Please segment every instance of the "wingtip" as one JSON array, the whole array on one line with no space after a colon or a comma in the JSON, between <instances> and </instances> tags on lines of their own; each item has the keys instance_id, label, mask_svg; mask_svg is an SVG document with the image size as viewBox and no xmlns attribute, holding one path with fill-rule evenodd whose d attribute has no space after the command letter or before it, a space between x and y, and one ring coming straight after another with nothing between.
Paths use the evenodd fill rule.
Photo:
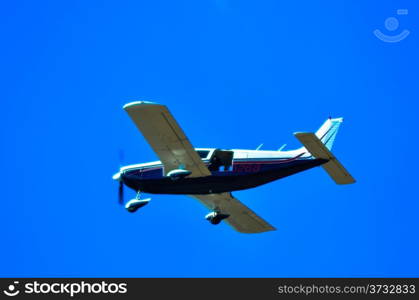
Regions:
<instances>
[{"instance_id":1,"label":"wingtip","mask_svg":"<svg viewBox=\"0 0 419 300\"><path fill-rule=\"evenodd\" d=\"M333 118L329 117L330 121L342 123L344 119L342 118L344 117Z\"/></svg>"},{"instance_id":2,"label":"wingtip","mask_svg":"<svg viewBox=\"0 0 419 300\"><path fill-rule=\"evenodd\" d=\"M147 101L134 101L129 103L128 103L123 106L123 109L126 110L132 107L139 106L139 105L143 106L150 105L161 105L158 103Z\"/></svg>"}]
</instances>

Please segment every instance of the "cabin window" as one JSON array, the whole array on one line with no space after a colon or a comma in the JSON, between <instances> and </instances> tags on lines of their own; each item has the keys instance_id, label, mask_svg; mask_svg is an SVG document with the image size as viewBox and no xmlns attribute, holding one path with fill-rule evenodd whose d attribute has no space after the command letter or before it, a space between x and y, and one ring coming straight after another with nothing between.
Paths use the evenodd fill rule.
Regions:
<instances>
[{"instance_id":1,"label":"cabin window","mask_svg":"<svg viewBox=\"0 0 419 300\"><path fill-rule=\"evenodd\" d=\"M222 171L220 172L228 171L232 170L233 156L233 151L224 150L220 150L218 149L213 152L208 169L211 171Z\"/></svg>"},{"instance_id":2,"label":"cabin window","mask_svg":"<svg viewBox=\"0 0 419 300\"><path fill-rule=\"evenodd\" d=\"M202 159L208 158L207 157L210 151L206 150L199 150L197 151L196 151L200 157Z\"/></svg>"}]
</instances>

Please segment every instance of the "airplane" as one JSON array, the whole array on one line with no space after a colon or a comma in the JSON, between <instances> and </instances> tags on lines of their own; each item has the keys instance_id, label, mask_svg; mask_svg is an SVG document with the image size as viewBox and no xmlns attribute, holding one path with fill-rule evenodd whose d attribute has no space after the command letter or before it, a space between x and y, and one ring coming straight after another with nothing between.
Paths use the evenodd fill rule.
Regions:
<instances>
[{"instance_id":1,"label":"airplane","mask_svg":"<svg viewBox=\"0 0 419 300\"><path fill-rule=\"evenodd\" d=\"M255 150L204 148L194 148L189 140L166 106L161 104L145 101L137 101L126 104L123 107L161 161L151 162L124 166L113 176L114 180L119 181L119 202L123 205L123 190L125 185L137 192L136 198L127 202L124 208L133 213L150 202L151 198L143 199L139 198L142 192L154 194L181 194L190 196L198 200L211 211L204 217L212 224L217 225L223 220L237 231L243 233L259 233L276 230L273 226L263 219L233 196L230 192L252 188L319 166L323 168L337 184L350 184L356 181L331 152L332 146L343 119L329 117L316 133L306 132L293 133L303 146L295 150L282 151L283 147L275 151L260 150L261 145Z\"/></svg>"}]
</instances>

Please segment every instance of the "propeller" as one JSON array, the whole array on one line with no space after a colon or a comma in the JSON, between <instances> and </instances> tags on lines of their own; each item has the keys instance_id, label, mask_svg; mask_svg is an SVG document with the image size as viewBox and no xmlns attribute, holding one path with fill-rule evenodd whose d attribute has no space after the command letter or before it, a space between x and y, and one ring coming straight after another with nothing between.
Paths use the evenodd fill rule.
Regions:
<instances>
[{"instance_id":1,"label":"propeller","mask_svg":"<svg viewBox=\"0 0 419 300\"><path fill-rule=\"evenodd\" d=\"M118 203L121 205L125 204L124 203L124 184L121 178L121 173L119 172L115 174L114 174L112 178L117 181L119 182L118 195ZM124 151L121 149L120 148L118 152L119 160L119 166L121 167L123 163L124 159Z\"/></svg>"},{"instance_id":2,"label":"propeller","mask_svg":"<svg viewBox=\"0 0 419 300\"><path fill-rule=\"evenodd\" d=\"M119 182L118 199L118 203L121 205L123 205L124 201L124 184L121 179Z\"/></svg>"}]
</instances>

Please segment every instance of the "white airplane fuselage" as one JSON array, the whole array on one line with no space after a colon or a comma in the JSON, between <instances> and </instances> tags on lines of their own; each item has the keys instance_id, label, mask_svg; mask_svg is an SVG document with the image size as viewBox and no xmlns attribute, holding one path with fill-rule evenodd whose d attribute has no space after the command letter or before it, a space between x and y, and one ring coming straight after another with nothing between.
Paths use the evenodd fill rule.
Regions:
<instances>
[{"instance_id":1,"label":"white airplane fuselage","mask_svg":"<svg viewBox=\"0 0 419 300\"><path fill-rule=\"evenodd\" d=\"M121 179L126 185L135 190L148 193L161 194L205 194L229 192L251 188L318 166L327 162L329 160L313 158L310 153L303 148L297 150L285 151L243 150L237 149L227 150L223 150L212 148L196 148L196 150L205 164L211 172L211 176L187 178L187 177L175 181L165 175L164 168L160 161L151 162L126 166L121 168L120 173Z\"/></svg>"}]
</instances>

